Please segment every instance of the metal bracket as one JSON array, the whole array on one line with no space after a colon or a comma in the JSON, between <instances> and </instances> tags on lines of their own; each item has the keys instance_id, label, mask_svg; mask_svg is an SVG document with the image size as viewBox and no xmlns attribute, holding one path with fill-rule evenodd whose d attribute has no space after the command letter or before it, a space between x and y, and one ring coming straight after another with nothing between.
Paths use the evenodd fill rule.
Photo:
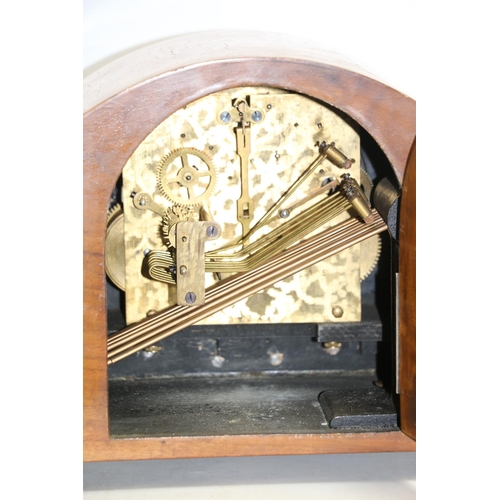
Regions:
<instances>
[{"instance_id":1,"label":"metal bracket","mask_svg":"<svg viewBox=\"0 0 500 500\"><path fill-rule=\"evenodd\" d=\"M221 235L221 229L219 224L213 221L191 222L182 221L177 223L176 228L176 254L177 276L177 304L182 305L197 306L205 303L205 242L208 240L215 240Z\"/></svg>"}]
</instances>

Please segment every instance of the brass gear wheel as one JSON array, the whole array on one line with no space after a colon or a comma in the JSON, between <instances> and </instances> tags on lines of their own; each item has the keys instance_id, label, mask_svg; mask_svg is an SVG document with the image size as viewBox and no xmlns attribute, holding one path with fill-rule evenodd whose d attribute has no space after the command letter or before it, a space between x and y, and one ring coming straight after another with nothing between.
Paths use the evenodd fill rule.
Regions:
<instances>
[{"instance_id":1,"label":"brass gear wheel","mask_svg":"<svg viewBox=\"0 0 500 500\"><path fill-rule=\"evenodd\" d=\"M113 205L108 209L107 218L107 227L109 227L112 222L118 217L119 217L124 214L121 205L117 203Z\"/></svg>"},{"instance_id":2,"label":"brass gear wheel","mask_svg":"<svg viewBox=\"0 0 500 500\"><path fill-rule=\"evenodd\" d=\"M162 218L161 227L161 235L162 239L167 246L168 247L176 247L175 234L175 227L179 221L195 221L194 212L191 206L175 205L167 208L165 213Z\"/></svg>"},{"instance_id":3,"label":"brass gear wheel","mask_svg":"<svg viewBox=\"0 0 500 500\"><path fill-rule=\"evenodd\" d=\"M362 281L366 279L372 272L376 266L380 256L381 250L381 237L377 234L365 240L360 243L360 280Z\"/></svg>"},{"instance_id":4,"label":"brass gear wheel","mask_svg":"<svg viewBox=\"0 0 500 500\"><path fill-rule=\"evenodd\" d=\"M116 205L108 210L107 225L105 248L105 270L110 280L120 289L125 291L125 256L124 233L124 217L121 205Z\"/></svg>"},{"instance_id":5,"label":"brass gear wheel","mask_svg":"<svg viewBox=\"0 0 500 500\"><path fill-rule=\"evenodd\" d=\"M182 205L197 205L209 198L215 186L215 170L213 166L211 158L205 152L192 148L181 148L173 151L162 159L157 169L157 182L160 192L168 199L175 204Z\"/></svg>"},{"instance_id":6,"label":"brass gear wheel","mask_svg":"<svg viewBox=\"0 0 500 500\"><path fill-rule=\"evenodd\" d=\"M379 259L381 251L381 240L380 235L377 234L365 240L360 243L360 280L362 281L370 275L374 269ZM360 184L363 189L366 196L370 200L371 191L373 187L373 184L369 176L365 170L360 169Z\"/></svg>"}]
</instances>

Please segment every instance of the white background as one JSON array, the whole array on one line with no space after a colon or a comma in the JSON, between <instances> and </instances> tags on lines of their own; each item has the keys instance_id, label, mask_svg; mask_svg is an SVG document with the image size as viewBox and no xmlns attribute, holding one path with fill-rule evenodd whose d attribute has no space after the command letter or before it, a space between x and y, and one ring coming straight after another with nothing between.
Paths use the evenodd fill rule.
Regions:
<instances>
[{"instance_id":1,"label":"white background","mask_svg":"<svg viewBox=\"0 0 500 500\"><path fill-rule=\"evenodd\" d=\"M214 29L264 31L283 33L301 37L318 43L351 59L399 90L416 99L416 89L417 65L415 64L418 26L413 20L416 15L416 0L348 1L317 0L309 4L292 2L286 4L282 2L269 0L253 0L246 2L230 0L201 1L153 0L84 0L84 63L85 75L119 55L153 42L177 35Z\"/></svg>"},{"instance_id":2,"label":"white background","mask_svg":"<svg viewBox=\"0 0 500 500\"><path fill-rule=\"evenodd\" d=\"M82 494L82 232L81 228L82 76L101 64L139 46L171 36L210 29L247 29L289 33L326 44L417 100L418 158L417 256L418 490L422 498L490 498L497 487L497 390L499 346L498 305L497 187L499 183L498 17L495 2L357 0L302 2L235 2L98 0L79 2L25 0L21 2L3 2L0 11L1 178L3 207L0 245L1 307L2 454L3 458L2 490L6 498L79 498ZM214 498L268 498L261 485L271 485L272 497L307 498L320 491L339 498L406 498L415 495L414 454L378 454L311 457L245 459L97 464L86 472L86 497L107 498L178 498L180 494ZM269 476L270 464L278 476ZM174 480L177 492L167 485ZM286 482L293 474L299 480Z\"/></svg>"}]
</instances>

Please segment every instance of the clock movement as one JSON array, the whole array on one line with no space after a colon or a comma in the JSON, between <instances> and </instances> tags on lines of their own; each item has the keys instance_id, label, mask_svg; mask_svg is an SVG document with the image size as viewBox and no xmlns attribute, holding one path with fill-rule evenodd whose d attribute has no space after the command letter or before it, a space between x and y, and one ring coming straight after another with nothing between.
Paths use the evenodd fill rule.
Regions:
<instances>
[{"instance_id":1,"label":"clock movement","mask_svg":"<svg viewBox=\"0 0 500 500\"><path fill-rule=\"evenodd\" d=\"M175 38L129 54L85 79L84 147L84 457L86 461L268 454L328 453L413 450L415 446L415 102L337 56L303 41L270 34L215 32Z\"/></svg>"}]
</instances>

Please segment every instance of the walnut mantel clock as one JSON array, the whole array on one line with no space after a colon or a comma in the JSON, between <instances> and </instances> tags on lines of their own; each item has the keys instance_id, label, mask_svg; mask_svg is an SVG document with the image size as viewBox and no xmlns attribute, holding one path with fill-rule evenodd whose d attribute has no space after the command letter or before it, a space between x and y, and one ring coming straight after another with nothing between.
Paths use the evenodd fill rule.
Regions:
<instances>
[{"instance_id":1,"label":"walnut mantel clock","mask_svg":"<svg viewBox=\"0 0 500 500\"><path fill-rule=\"evenodd\" d=\"M300 40L260 33L210 32L176 38L141 49L111 63L85 79L84 142L84 457L85 461L250 455L406 451L415 449L415 101L337 56Z\"/></svg>"}]
</instances>

